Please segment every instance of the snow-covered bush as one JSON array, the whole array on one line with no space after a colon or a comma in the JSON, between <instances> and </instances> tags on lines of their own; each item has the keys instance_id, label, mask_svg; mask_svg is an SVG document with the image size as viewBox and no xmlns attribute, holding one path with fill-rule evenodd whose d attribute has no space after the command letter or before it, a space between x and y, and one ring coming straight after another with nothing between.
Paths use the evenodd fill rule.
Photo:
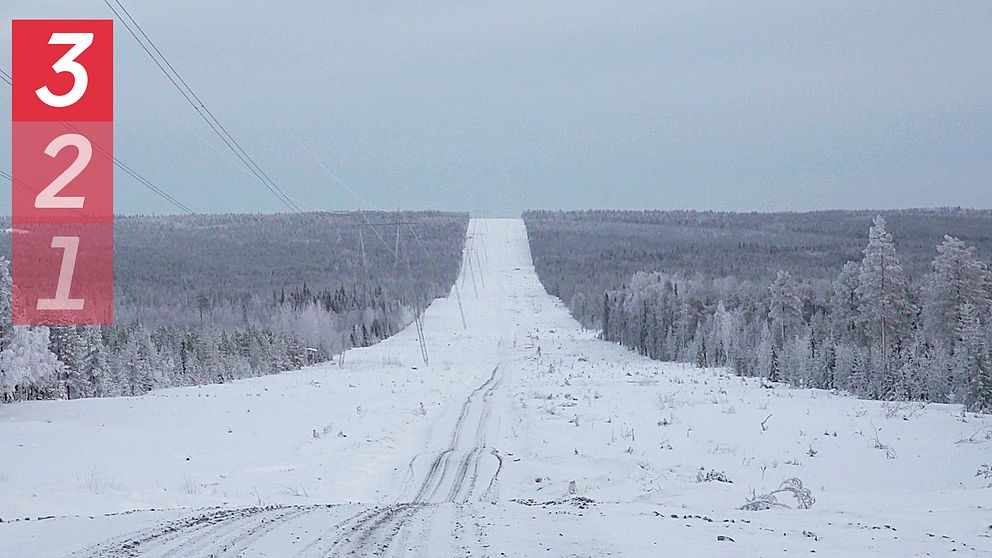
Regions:
<instances>
[{"instance_id":1,"label":"snow-covered bush","mask_svg":"<svg viewBox=\"0 0 992 558\"><path fill-rule=\"evenodd\" d=\"M992 465L986 464L982 464L984 465L980 466L975 476L977 477L981 477L985 479L992 479Z\"/></svg>"},{"instance_id":2,"label":"snow-covered bush","mask_svg":"<svg viewBox=\"0 0 992 558\"><path fill-rule=\"evenodd\" d=\"M725 472L711 469L707 470L701 467L696 476L696 483L713 482L733 483L727 476Z\"/></svg>"},{"instance_id":3,"label":"snow-covered bush","mask_svg":"<svg viewBox=\"0 0 992 558\"><path fill-rule=\"evenodd\" d=\"M787 494L791 494L797 502L796 507L799 509L809 509L815 503L815 499L809 489L804 487L802 481L797 478L791 478L783 481L779 488L768 493L757 495L753 489L751 496L744 505L740 507L741 510L756 511L766 510L776 507L781 507L790 508L787 504L778 501L777 495Z\"/></svg>"}]
</instances>

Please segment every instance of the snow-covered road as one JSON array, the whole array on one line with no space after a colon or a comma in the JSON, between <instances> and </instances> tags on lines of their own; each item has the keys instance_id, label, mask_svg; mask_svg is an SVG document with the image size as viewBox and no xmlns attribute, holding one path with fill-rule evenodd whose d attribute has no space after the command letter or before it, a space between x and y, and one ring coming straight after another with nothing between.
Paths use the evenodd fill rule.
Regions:
<instances>
[{"instance_id":1,"label":"snow-covered road","mask_svg":"<svg viewBox=\"0 0 992 558\"><path fill-rule=\"evenodd\" d=\"M521 220L472 220L457 296L435 301L425 314L424 331L431 364L425 366L414 326L373 347L350 351L343 367L334 364L223 385L161 390L137 398L36 402L0 405L0 557L105 556L764 556L814 552L829 556L992 556L992 480L975 475L981 464L992 462L992 419L966 415L956 406L868 402L822 391L763 387L755 380L648 360L581 330L559 302L545 293L535 274ZM799 510L788 493L777 496L781 506L765 511L738 510L753 493L767 493L791 478L799 478L817 501L809 510Z\"/></svg>"}]
</instances>

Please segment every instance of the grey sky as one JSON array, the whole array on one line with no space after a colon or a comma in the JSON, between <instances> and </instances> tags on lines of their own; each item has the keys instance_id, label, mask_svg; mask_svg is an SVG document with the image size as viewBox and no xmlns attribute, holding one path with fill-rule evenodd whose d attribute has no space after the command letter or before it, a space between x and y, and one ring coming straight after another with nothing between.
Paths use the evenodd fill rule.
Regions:
<instances>
[{"instance_id":1,"label":"grey sky","mask_svg":"<svg viewBox=\"0 0 992 558\"><path fill-rule=\"evenodd\" d=\"M298 138L372 207L453 209L511 215L525 208L670 208L772 210L957 205L992 208L992 5L984 1L803 2L589 1L465 2L122 0L145 29L219 117L288 193L306 207L349 209L363 205L332 181L293 138ZM280 208L274 197L237 165L120 24L116 26L116 154L196 211L274 211ZM3 0L0 64L10 70L10 18L106 18L112 15L101 0ZM119 173L115 181L117 210L127 213L175 211L128 177ZM0 121L0 167L10 170L10 124L8 115ZM4 186L0 203L9 214L10 190ZM0 102L9 107L10 92L2 89Z\"/></svg>"}]
</instances>

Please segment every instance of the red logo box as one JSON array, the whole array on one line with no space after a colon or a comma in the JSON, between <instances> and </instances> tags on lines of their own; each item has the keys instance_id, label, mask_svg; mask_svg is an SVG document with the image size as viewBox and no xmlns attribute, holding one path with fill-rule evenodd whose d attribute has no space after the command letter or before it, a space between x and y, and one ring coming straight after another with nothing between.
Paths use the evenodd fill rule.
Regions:
<instances>
[{"instance_id":1,"label":"red logo box","mask_svg":"<svg viewBox=\"0 0 992 558\"><path fill-rule=\"evenodd\" d=\"M13 22L12 155L13 167L12 228L13 323L20 325L88 325L113 323L113 24L112 20L18 20Z\"/></svg>"},{"instance_id":2,"label":"red logo box","mask_svg":"<svg viewBox=\"0 0 992 558\"><path fill-rule=\"evenodd\" d=\"M113 20L13 20L12 25L12 74L15 80L12 97L13 121L109 121L113 119ZM59 106L74 100L70 105ZM46 104L43 97L52 103Z\"/></svg>"}]
</instances>

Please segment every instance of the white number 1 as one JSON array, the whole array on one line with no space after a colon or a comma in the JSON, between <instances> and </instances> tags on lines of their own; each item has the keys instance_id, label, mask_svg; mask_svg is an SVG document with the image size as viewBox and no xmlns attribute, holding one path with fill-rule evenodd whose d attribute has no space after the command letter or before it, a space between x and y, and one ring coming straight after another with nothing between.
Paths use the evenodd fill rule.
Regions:
<instances>
[{"instance_id":1,"label":"white number 1","mask_svg":"<svg viewBox=\"0 0 992 558\"><path fill-rule=\"evenodd\" d=\"M39 299L36 306L37 310L82 310L84 305L84 299L73 299L69 298L80 237L72 236L53 236L51 247L63 249L63 256L56 290L55 299Z\"/></svg>"},{"instance_id":2,"label":"white number 1","mask_svg":"<svg viewBox=\"0 0 992 558\"><path fill-rule=\"evenodd\" d=\"M49 41L51 45L73 45L64 56L51 67L58 73L68 72L72 74L74 81L72 88L66 93L62 95L54 95L46 85L36 90L36 94L43 103L55 108L62 108L67 107L79 101L85 92L88 85L88 75L85 68L74 60L93 43L94 33L53 33Z\"/></svg>"}]
</instances>

